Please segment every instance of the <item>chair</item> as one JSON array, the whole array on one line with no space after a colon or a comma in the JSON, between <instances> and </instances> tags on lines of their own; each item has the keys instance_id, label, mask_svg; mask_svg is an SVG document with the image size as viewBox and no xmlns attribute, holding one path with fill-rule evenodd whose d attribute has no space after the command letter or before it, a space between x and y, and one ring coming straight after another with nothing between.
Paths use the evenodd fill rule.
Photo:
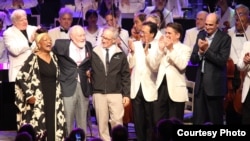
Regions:
<instances>
[{"instance_id":1,"label":"chair","mask_svg":"<svg viewBox=\"0 0 250 141\"><path fill-rule=\"evenodd\" d=\"M188 94L189 102L188 100L185 104L184 117L183 122L185 123L183 124L188 124L188 125L192 124L193 112L193 108L194 92L195 82L187 80L186 81L186 85L188 90Z\"/></svg>"}]
</instances>

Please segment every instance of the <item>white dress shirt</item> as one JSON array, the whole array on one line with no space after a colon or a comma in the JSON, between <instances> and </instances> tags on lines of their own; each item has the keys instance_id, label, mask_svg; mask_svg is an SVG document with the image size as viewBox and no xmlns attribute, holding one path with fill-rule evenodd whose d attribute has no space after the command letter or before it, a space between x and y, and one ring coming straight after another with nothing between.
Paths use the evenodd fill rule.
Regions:
<instances>
[{"instance_id":1,"label":"white dress shirt","mask_svg":"<svg viewBox=\"0 0 250 141\"><path fill-rule=\"evenodd\" d=\"M248 26L245 32L246 34L247 35L242 34L245 36L236 36L236 34L238 34L235 30L235 26L234 26L228 30L228 33L232 40L231 45L230 57L233 61L235 65L238 61L239 60L240 54L242 50L244 42L245 42L250 39L250 27Z\"/></svg>"},{"instance_id":2,"label":"white dress shirt","mask_svg":"<svg viewBox=\"0 0 250 141\"><path fill-rule=\"evenodd\" d=\"M85 57L85 47L80 48L76 46L72 41L70 44L69 51L69 55L77 64L79 66L81 62L82 62Z\"/></svg>"},{"instance_id":3,"label":"white dress shirt","mask_svg":"<svg viewBox=\"0 0 250 141\"><path fill-rule=\"evenodd\" d=\"M76 46L73 42L71 42L69 48L69 54L70 58L72 58L76 63L78 67L84 59L85 57L85 47L80 48ZM77 79L79 83L80 82L80 78L78 73Z\"/></svg>"}]
</instances>

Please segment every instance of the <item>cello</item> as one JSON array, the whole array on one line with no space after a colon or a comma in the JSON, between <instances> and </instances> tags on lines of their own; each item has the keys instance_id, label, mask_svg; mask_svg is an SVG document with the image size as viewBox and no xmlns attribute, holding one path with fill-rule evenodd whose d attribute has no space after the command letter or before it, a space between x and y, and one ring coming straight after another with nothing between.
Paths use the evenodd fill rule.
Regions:
<instances>
[{"instance_id":1,"label":"cello","mask_svg":"<svg viewBox=\"0 0 250 141\"><path fill-rule=\"evenodd\" d=\"M242 86L244 76L244 72L241 72L239 71L231 58L229 58L227 62L227 84L228 92L225 98L224 104L226 112L228 110L229 106L232 106L237 113L240 114L241 114L242 107L241 98L242 89L243 85ZM231 104L233 105L230 105Z\"/></svg>"}]
</instances>

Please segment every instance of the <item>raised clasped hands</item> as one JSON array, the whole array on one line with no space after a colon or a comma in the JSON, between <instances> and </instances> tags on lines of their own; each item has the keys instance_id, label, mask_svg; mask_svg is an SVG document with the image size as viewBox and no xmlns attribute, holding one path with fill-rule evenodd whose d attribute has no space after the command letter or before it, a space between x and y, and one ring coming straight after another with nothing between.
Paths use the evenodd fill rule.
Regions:
<instances>
[{"instance_id":1,"label":"raised clasped hands","mask_svg":"<svg viewBox=\"0 0 250 141\"><path fill-rule=\"evenodd\" d=\"M161 51L165 51L163 50L166 48L170 51L174 50L173 49L173 42L170 38L163 36L162 35L159 41L159 48Z\"/></svg>"},{"instance_id":2,"label":"raised clasped hands","mask_svg":"<svg viewBox=\"0 0 250 141\"><path fill-rule=\"evenodd\" d=\"M248 51L243 58L243 62L246 64L250 64L250 53Z\"/></svg>"},{"instance_id":3,"label":"raised clasped hands","mask_svg":"<svg viewBox=\"0 0 250 141\"><path fill-rule=\"evenodd\" d=\"M198 39L198 43L199 51L200 54L204 54L206 51L208 47L208 41L206 40Z\"/></svg>"},{"instance_id":4,"label":"raised clasped hands","mask_svg":"<svg viewBox=\"0 0 250 141\"><path fill-rule=\"evenodd\" d=\"M36 100L37 99L33 96L31 97L27 100L28 104L34 104Z\"/></svg>"}]
</instances>

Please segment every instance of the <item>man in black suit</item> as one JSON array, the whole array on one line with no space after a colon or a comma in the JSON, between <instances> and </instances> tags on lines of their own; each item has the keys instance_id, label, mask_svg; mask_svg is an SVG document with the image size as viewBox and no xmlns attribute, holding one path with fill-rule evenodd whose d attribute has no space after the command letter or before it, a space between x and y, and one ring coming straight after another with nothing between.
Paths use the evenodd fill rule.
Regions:
<instances>
[{"instance_id":1,"label":"man in black suit","mask_svg":"<svg viewBox=\"0 0 250 141\"><path fill-rule=\"evenodd\" d=\"M89 79L88 75L90 68L90 59L92 52L92 47L91 43L85 40L85 33L83 27L79 26L80 25L75 25L70 29L69 33L70 39L60 39L56 40L55 45L53 48L54 53L58 56L58 62L60 70L60 75L59 77L62 89L62 92L65 108L66 119L68 132L75 128L74 126L74 120L76 120L77 127L85 130L83 131L87 131L87 113L89 101L88 96L90 95L89 84Z\"/></svg>"},{"instance_id":2,"label":"man in black suit","mask_svg":"<svg viewBox=\"0 0 250 141\"><path fill-rule=\"evenodd\" d=\"M192 64L199 64L196 77L194 103L194 124L204 124L204 122L211 122L214 124L223 124L223 115L224 111L223 106L224 100L223 102L224 97L227 92L226 64L229 57L230 51L231 41L231 37L225 33L219 30L218 25L219 27L219 19L215 13L211 13L206 17L205 26L205 31L199 32L196 43L193 50L191 57Z\"/></svg>"}]
</instances>

